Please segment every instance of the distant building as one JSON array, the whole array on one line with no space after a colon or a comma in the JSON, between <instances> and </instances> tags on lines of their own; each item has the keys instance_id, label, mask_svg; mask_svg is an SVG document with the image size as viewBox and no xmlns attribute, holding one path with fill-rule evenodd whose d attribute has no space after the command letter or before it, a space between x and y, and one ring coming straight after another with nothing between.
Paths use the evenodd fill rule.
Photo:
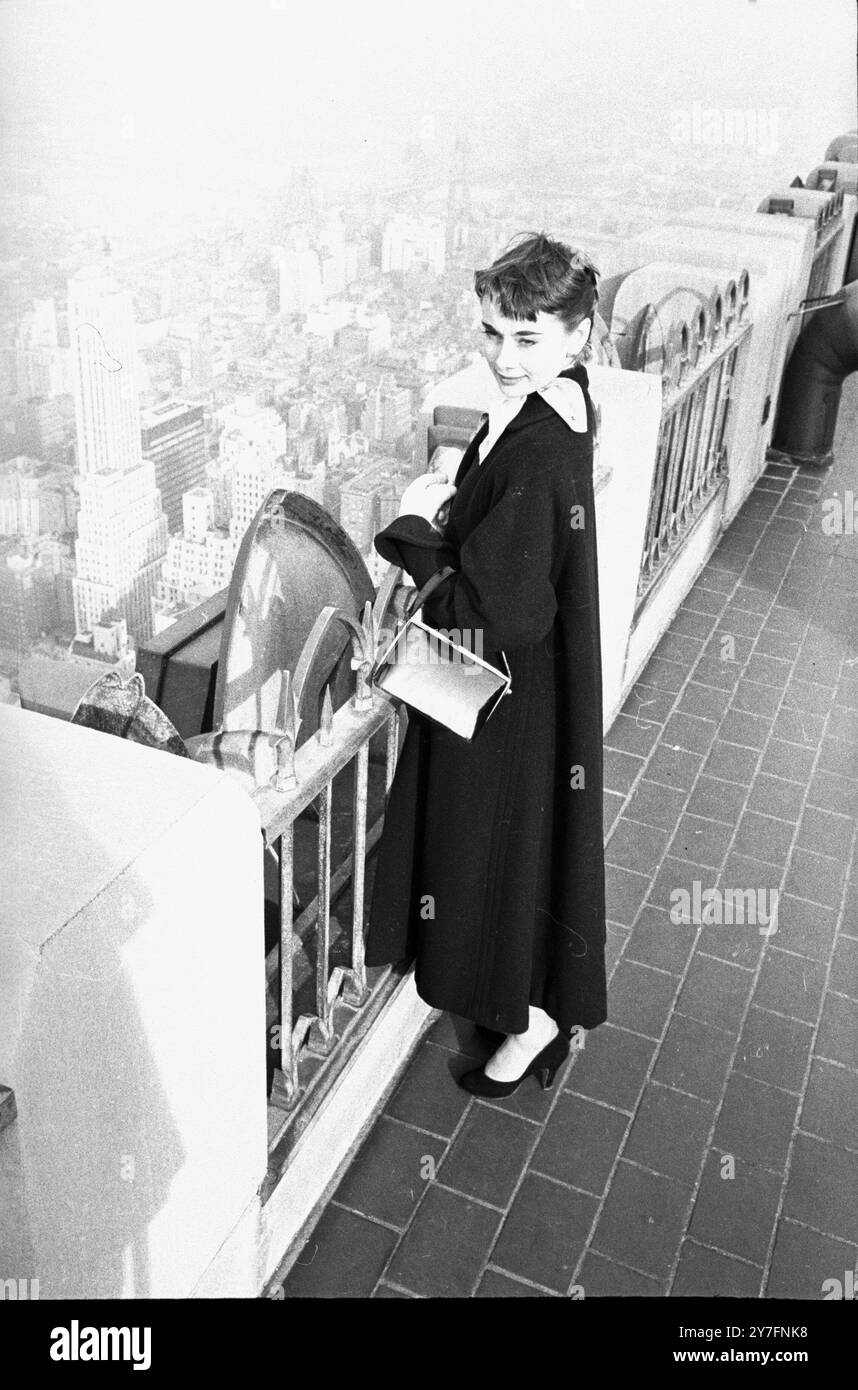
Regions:
<instances>
[{"instance_id":1,"label":"distant building","mask_svg":"<svg viewBox=\"0 0 858 1390\"><path fill-rule=\"evenodd\" d=\"M161 495L162 506L167 518L169 532L176 532L182 528L182 494L204 484L207 458L207 446L203 406L180 401L171 401L145 409L141 416L141 445L143 457L154 464L156 485Z\"/></svg>"},{"instance_id":2,"label":"distant building","mask_svg":"<svg viewBox=\"0 0 858 1390\"><path fill-rule=\"evenodd\" d=\"M141 458L139 408L135 381L136 345L131 295L119 286L108 267L77 274L69 283L69 329L73 358L80 498L74 591L76 626L80 635L88 632L107 615L124 617L131 632L142 642L151 635L151 606L167 545L168 531L155 481L154 464Z\"/></svg>"},{"instance_id":3,"label":"distant building","mask_svg":"<svg viewBox=\"0 0 858 1390\"><path fill-rule=\"evenodd\" d=\"M368 395L362 418L362 429L372 444L391 446L412 430L412 404L410 392L406 389L380 383L378 387Z\"/></svg>"},{"instance_id":4,"label":"distant building","mask_svg":"<svg viewBox=\"0 0 858 1390\"><path fill-rule=\"evenodd\" d=\"M74 631L73 585L74 567L70 544L55 537L41 536L34 539L10 538L0 544L0 649L4 665L15 667L42 634Z\"/></svg>"},{"instance_id":5,"label":"distant building","mask_svg":"<svg viewBox=\"0 0 858 1390\"><path fill-rule=\"evenodd\" d=\"M78 506L78 499L68 472L55 469L37 459L19 456L0 465L0 534L34 537L43 534L62 534L73 530Z\"/></svg>"},{"instance_id":6,"label":"distant building","mask_svg":"<svg viewBox=\"0 0 858 1390\"><path fill-rule=\"evenodd\" d=\"M36 579L37 560L30 548L13 544L0 557L0 653L5 663L15 665L28 652L40 634L41 628L40 592Z\"/></svg>"},{"instance_id":7,"label":"distant building","mask_svg":"<svg viewBox=\"0 0 858 1390\"><path fill-rule=\"evenodd\" d=\"M231 487L230 534L239 542L265 497L278 484L285 469L287 427L276 410L270 407L259 407L252 399L242 397L237 401L227 415L228 421L219 440L221 466L228 467Z\"/></svg>"},{"instance_id":8,"label":"distant building","mask_svg":"<svg viewBox=\"0 0 858 1390\"><path fill-rule=\"evenodd\" d=\"M32 309L23 316L15 337L15 363L18 394L26 397L37 396L52 397L69 392L71 388L69 348L60 346L55 302L53 298L34 299Z\"/></svg>"},{"instance_id":9,"label":"distant building","mask_svg":"<svg viewBox=\"0 0 858 1390\"><path fill-rule=\"evenodd\" d=\"M183 533L170 538L156 596L153 600L153 624L157 631L167 624L158 621L161 615L176 605L195 605L229 585L239 544L226 529L215 526L215 504L212 490L201 486L184 494L183 500Z\"/></svg>"},{"instance_id":10,"label":"distant building","mask_svg":"<svg viewBox=\"0 0 858 1390\"><path fill-rule=\"evenodd\" d=\"M437 274L443 274L446 264L446 246L447 238L446 223L440 219L411 217L405 214L398 214L385 224L382 241L382 272L405 274L415 265L423 266Z\"/></svg>"},{"instance_id":11,"label":"distant building","mask_svg":"<svg viewBox=\"0 0 858 1390\"><path fill-rule=\"evenodd\" d=\"M56 399L43 396L35 395L16 403L13 413L15 429L15 440L20 453L51 463L63 461L65 452L65 433L63 416Z\"/></svg>"},{"instance_id":12,"label":"distant building","mask_svg":"<svg viewBox=\"0 0 858 1390\"><path fill-rule=\"evenodd\" d=\"M371 550L374 535L398 513L399 500L408 482L399 473L400 466L395 459L383 458L370 463L360 474L343 482L340 491L340 524L349 535L360 552L365 554ZM395 498L395 510L391 514ZM380 516L387 518L383 523Z\"/></svg>"},{"instance_id":13,"label":"distant building","mask_svg":"<svg viewBox=\"0 0 858 1390\"><path fill-rule=\"evenodd\" d=\"M328 297L323 291L322 268L318 252L307 244L299 241L297 245L283 248L276 248L279 276L279 306L281 314L306 314L311 307ZM337 290L330 290L331 295L341 291L342 286Z\"/></svg>"},{"instance_id":14,"label":"distant building","mask_svg":"<svg viewBox=\"0 0 858 1390\"><path fill-rule=\"evenodd\" d=\"M115 619L95 624L90 635L76 638L68 649L51 642L40 642L21 662L18 673L21 707L56 717L70 719L78 703L88 688L109 671L115 670L124 681L134 673L137 653L130 646L127 625L124 619Z\"/></svg>"}]
</instances>

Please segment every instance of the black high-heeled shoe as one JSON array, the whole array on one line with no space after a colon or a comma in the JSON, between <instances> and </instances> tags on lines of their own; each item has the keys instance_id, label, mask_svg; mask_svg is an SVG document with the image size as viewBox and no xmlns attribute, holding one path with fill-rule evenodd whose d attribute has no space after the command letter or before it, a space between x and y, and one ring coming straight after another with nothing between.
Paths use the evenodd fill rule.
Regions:
<instances>
[{"instance_id":1,"label":"black high-heeled shoe","mask_svg":"<svg viewBox=\"0 0 858 1390\"><path fill-rule=\"evenodd\" d=\"M489 1098L498 1098L512 1095L524 1079L531 1074L537 1074L543 1090L552 1086L558 1069L569 1055L571 1042L569 1036L561 1030L531 1061L520 1076L508 1082L501 1082L487 1076L483 1067L472 1070L459 1077L459 1085L472 1094Z\"/></svg>"}]
</instances>

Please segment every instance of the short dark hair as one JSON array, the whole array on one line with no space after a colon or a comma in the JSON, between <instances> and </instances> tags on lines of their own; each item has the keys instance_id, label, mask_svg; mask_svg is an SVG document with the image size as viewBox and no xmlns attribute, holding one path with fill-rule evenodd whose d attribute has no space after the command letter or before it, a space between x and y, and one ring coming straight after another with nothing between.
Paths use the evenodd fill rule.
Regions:
<instances>
[{"instance_id":1,"label":"short dark hair","mask_svg":"<svg viewBox=\"0 0 858 1390\"><path fill-rule=\"evenodd\" d=\"M598 300L597 270L586 254L542 233L523 233L511 241L503 253L486 269L475 271L474 286L478 298L488 297L496 302L502 314L507 318L534 321L540 311L558 315L568 330L574 329L587 316L593 324Z\"/></svg>"}]
</instances>

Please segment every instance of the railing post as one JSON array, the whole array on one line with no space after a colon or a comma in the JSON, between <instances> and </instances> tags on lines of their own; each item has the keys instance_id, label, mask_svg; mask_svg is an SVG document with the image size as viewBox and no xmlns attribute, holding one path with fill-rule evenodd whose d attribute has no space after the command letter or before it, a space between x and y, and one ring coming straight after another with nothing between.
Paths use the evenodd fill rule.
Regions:
<instances>
[{"instance_id":1,"label":"railing post","mask_svg":"<svg viewBox=\"0 0 858 1390\"><path fill-rule=\"evenodd\" d=\"M288 1109L297 1100L298 1088L297 1061L294 1048L293 1029L293 963L294 943L293 920L294 858L294 824L290 822L284 829L278 841L280 866L280 1069L275 1074L271 1099L273 1103Z\"/></svg>"}]
</instances>

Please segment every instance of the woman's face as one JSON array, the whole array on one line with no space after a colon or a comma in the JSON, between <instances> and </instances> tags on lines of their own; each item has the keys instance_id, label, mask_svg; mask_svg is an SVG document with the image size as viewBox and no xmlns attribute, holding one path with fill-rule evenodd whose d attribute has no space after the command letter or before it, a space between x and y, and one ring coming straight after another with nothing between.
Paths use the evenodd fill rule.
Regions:
<instances>
[{"instance_id":1,"label":"woman's face","mask_svg":"<svg viewBox=\"0 0 858 1390\"><path fill-rule=\"evenodd\" d=\"M503 316L494 300L485 297L481 300L482 336L482 351L502 393L507 397L518 397L543 388L571 363L586 343L590 327L590 318L585 319L572 330L567 329L558 315L539 311L535 320L509 319Z\"/></svg>"}]
</instances>

